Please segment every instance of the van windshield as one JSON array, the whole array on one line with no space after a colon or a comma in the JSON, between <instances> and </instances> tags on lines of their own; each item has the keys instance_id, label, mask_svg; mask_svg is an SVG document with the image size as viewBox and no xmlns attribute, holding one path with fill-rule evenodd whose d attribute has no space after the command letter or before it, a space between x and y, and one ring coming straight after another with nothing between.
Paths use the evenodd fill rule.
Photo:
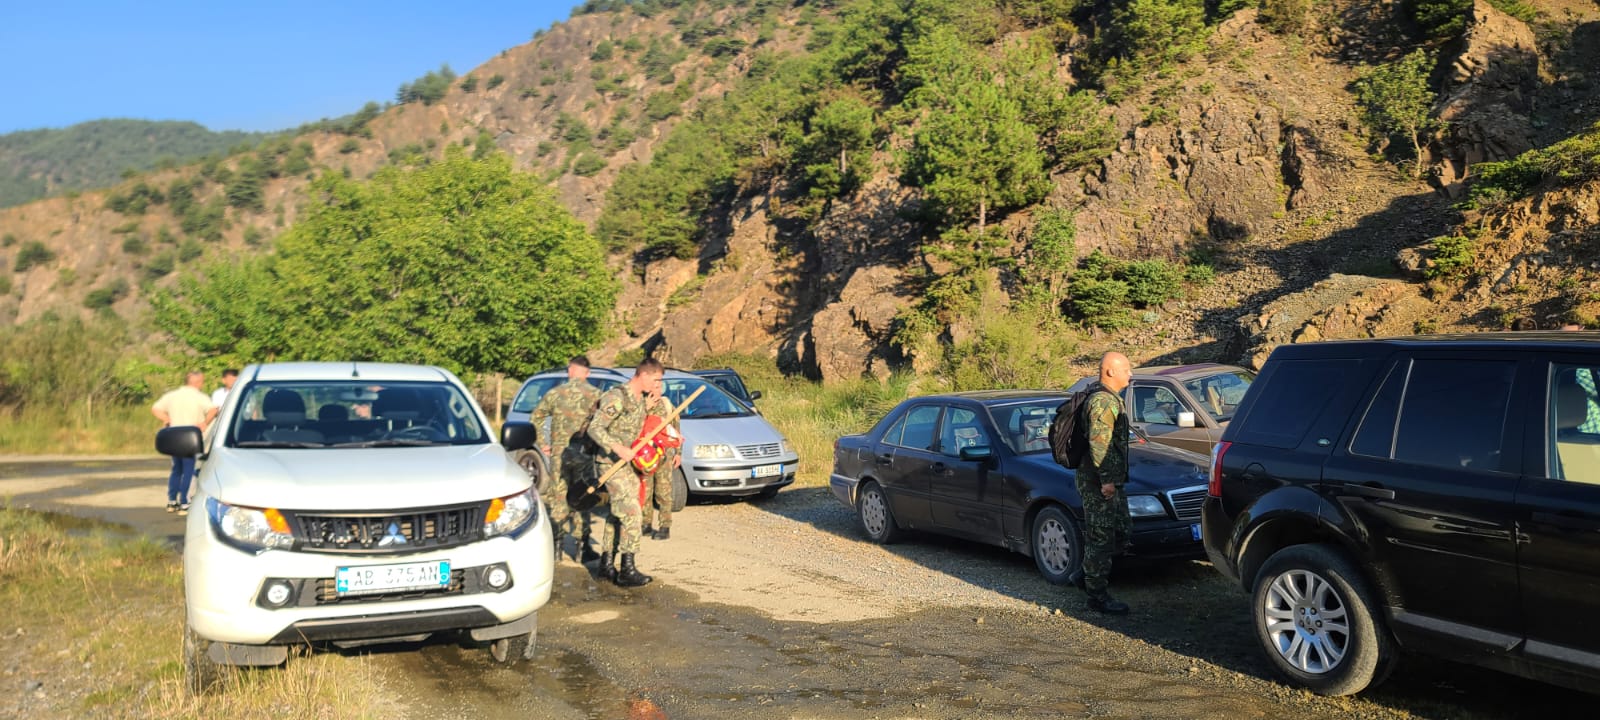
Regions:
<instances>
[{"instance_id":1,"label":"van windshield","mask_svg":"<svg viewBox=\"0 0 1600 720\"><path fill-rule=\"evenodd\" d=\"M283 448L375 447L486 444L491 439L469 400L453 385L445 383L411 382L379 383L364 381L293 381L255 382L245 387L227 436L230 447Z\"/></svg>"},{"instance_id":2,"label":"van windshield","mask_svg":"<svg viewBox=\"0 0 1600 720\"><path fill-rule=\"evenodd\" d=\"M697 378L664 378L663 383L665 397L676 407L697 389L704 388L703 392L686 408L681 416L682 419L707 419L749 416L753 414L749 408L715 385Z\"/></svg>"}]
</instances>

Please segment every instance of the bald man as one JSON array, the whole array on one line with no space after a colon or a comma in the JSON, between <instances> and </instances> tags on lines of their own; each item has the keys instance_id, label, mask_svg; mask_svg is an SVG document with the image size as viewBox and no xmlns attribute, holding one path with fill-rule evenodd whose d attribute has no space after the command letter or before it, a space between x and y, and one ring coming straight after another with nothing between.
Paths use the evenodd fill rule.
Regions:
<instances>
[{"instance_id":1,"label":"bald man","mask_svg":"<svg viewBox=\"0 0 1600 720\"><path fill-rule=\"evenodd\" d=\"M1084 404L1084 424L1089 442L1089 450L1077 470L1076 483L1084 507L1085 541L1081 586L1087 594L1089 608L1117 616L1129 612L1128 605L1111 597L1108 591L1108 580L1113 556L1127 548L1131 534L1131 521L1127 500L1123 488L1128 478L1128 448L1129 426L1121 395L1131 380L1131 363L1122 353L1110 352L1101 358L1099 382L1089 388L1090 396Z\"/></svg>"}]
</instances>

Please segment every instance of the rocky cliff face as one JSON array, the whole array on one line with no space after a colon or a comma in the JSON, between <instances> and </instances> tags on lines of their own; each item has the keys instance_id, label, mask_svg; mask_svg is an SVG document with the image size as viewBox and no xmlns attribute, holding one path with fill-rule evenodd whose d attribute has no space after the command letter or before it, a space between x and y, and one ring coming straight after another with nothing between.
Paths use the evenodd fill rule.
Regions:
<instances>
[{"instance_id":1,"label":"rocky cliff face","mask_svg":"<svg viewBox=\"0 0 1600 720\"><path fill-rule=\"evenodd\" d=\"M1075 210L1079 254L1099 248L1126 258L1173 257L1201 247L1217 258L1217 282L1143 314L1139 328L1089 343L1114 343L1142 360L1258 360L1278 342L1435 329L1498 327L1504 317L1530 316L1547 323L1562 313L1592 312L1571 293L1596 293L1594 274L1567 271L1594 262L1595 190L1573 188L1466 219L1481 242L1478 281L1445 288L1398 276L1390 260L1397 252L1464 229L1451 206L1474 162L1508 158L1600 118L1592 77L1600 79L1600 7L1571 0L1540 1L1542 33L1479 0L1465 38L1443 49L1440 113L1450 124L1432 143L1434 183L1416 182L1370 153L1349 86L1367 62L1380 61L1401 27L1397 4L1342 1L1318 5L1304 34L1284 37L1263 28L1254 10L1241 11L1215 29L1206 52L1116 107L1116 150L1089 171L1059 175L1046 205ZM885 374L900 358L889 342L896 314L917 300L909 278L948 270L923 252L918 193L898 182L894 142L878 148L875 174L853 195L832 201L813 223L795 222L790 189L779 184L748 191L717 210L709 238L694 260L613 258L623 285L612 340L596 353L601 360L644 346L677 366L725 352L761 353L826 380ZM549 177L568 206L586 222L598 218L607 189L626 164L648 160L668 130L706 98L718 97L749 68L756 51L801 52L806 34L791 8L773 33L747 26L730 32L748 45L721 58L690 52L670 67L670 82L645 67L643 50L621 50L625 38L674 44L681 30L668 16L645 17L629 12L580 15L472 70L478 89L453 88L441 103L399 105L372 122L370 140L311 134L316 164L364 177L406 148L434 154L446 144L471 144L484 131L523 168ZM41 241L58 253L56 262L18 274L0 304L0 321L23 321L53 307L79 308L83 294L118 277L136 278L147 258L124 250L130 233L150 239L177 221L164 206L132 219L104 210L105 192L0 210L0 232L19 241L0 251L9 268L21 243ZM306 177L269 181L263 213L229 211L230 227L207 255L256 251L245 242L247 230L270 237L294 222ZM601 164L574 173L575 135L627 127L633 137L591 143ZM998 222L1020 258L1031 219L1022 211ZM670 118L649 121L650 99L675 90L684 98ZM192 168L148 175L151 185L195 175ZM145 302L137 291L114 308L135 315ZM601 43L613 44L611 60L593 60ZM711 19L728 21L737 8L723 8ZM222 192L212 183L199 199Z\"/></svg>"}]
</instances>

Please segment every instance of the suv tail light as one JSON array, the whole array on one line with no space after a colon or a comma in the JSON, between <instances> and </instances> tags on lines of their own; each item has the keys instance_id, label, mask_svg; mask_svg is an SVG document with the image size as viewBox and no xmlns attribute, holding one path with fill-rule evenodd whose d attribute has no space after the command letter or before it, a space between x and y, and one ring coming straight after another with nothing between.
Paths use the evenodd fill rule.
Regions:
<instances>
[{"instance_id":1,"label":"suv tail light","mask_svg":"<svg viewBox=\"0 0 1600 720\"><path fill-rule=\"evenodd\" d=\"M1221 494L1222 466L1224 457L1227 451L1231 446L1231 442L1222 441L1216 444L1213 449L1208 490L1209 497L1220 498Z\"/></svg>"}]
</instances>

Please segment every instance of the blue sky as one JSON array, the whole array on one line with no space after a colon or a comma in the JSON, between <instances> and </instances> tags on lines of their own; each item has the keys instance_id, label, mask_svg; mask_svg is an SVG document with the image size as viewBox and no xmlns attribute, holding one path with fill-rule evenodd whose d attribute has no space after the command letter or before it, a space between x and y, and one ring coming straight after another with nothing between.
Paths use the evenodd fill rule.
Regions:
<instances>
[{"instance_id":1,"label":"blue sky","mask_svg":"<svg viewBox=\"0 0 1600 720\"><path fill-rule=\"evenodd\" d=\"M0 133L44 127L63 127L87 120L116 117L193 120L215 130L276 130L355 111L367 101L392 101L398 86L446 63L461 75L506 49L529 42L534 31L566 18L578 0L484 0L468 3L354 0L251 2L16 0L0 0L0 67L9 67L12 79L0 102Z\"/></svg>"}]
</instances>

